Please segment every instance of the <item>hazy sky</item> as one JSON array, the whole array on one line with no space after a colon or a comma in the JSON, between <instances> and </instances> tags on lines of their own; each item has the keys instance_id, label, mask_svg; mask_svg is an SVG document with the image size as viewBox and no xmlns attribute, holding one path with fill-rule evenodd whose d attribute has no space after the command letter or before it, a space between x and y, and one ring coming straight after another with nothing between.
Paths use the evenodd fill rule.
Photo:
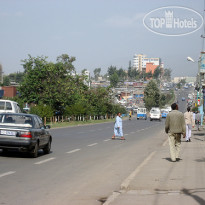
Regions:
<instances>
[{"instance_id":1,"label":"hazy sky","mask_svg":"<svg viewBox=\"0 0 205 205\"><path fill-rule=\"evenodd\" d=\"M78 72L86 68L93 74L93 69L101 67L103 75L107 70L107 68L111 65L127 69L129 61L133 59L133 55L141 53L145 54L149 57L160 57L166 68L172 68L172 76L196 76L197 70L197 63L188 62L186 59L188 55L197 60L202 49L202 38L203 28L189 35L172 37L159 35L147 30L143 24L143 17L152 10L160 7L171 6L180 6L193 9L203 15L204 0L0 0L0 63L2 64L4 73L7 74L19 71L24 71L20 61L27 58L29 53L32 57L43 56L48 56L48 61L55 62L58 55L65 54L77 57L74 66Z\"/></svg>"}]
</instances>

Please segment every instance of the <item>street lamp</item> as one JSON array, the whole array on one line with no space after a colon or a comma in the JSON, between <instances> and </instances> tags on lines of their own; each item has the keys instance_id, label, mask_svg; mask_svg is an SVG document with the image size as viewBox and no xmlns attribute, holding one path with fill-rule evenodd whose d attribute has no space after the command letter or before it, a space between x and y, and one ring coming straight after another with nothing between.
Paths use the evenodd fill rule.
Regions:
<instances>
[{"instance_id":1,"label":"street lamp","mask_svg":"<svg viewBox=\"0 0 205 205\"><path fill-rule=\"evenodd\" d=\"M190 61L195 62L191 57L187 57L187 60Z\"/></svg>"}]
</instances>

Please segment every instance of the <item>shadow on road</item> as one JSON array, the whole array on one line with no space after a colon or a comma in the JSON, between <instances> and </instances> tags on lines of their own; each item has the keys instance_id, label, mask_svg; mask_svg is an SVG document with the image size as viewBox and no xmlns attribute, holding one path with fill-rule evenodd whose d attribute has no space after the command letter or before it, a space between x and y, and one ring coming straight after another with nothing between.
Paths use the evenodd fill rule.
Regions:
<instances>
[{"instance_id":1,"label":"shadow on road","mask_svg":"<svg viewBox=\"0 0 205 205\"><path fill-rule=\"evenodd\" d=\"M205 204L205 200L202 198L196 195L196 193L200 193L205 192L205 189L204 188L194 189L184 189L186 188L182 189L182 193L191 197L197 201L200 205L204 205Z\"/></svg>"}]
</instances>

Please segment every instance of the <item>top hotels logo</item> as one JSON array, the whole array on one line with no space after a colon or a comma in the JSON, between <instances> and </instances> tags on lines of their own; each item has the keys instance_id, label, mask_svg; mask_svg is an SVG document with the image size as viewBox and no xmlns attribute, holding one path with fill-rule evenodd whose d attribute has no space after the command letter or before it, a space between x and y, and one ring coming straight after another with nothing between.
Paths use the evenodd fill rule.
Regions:
<instances>
[{"instance_id":1,"label":"top hotels logo","mask_svg":"<svg viewBox=\"0 0 205 205\"><path fill-rule=\"evenodd\" d=\"M149 30L157 34L168 36L176 36L187 35L194 32L198 30L202 27L203 23L203 19L202 15L195 11L195 10L183 7L171 6L167 7L163 7L153 10L144 16L143 21L144 26Z\"/></svg>"}]
</instances>

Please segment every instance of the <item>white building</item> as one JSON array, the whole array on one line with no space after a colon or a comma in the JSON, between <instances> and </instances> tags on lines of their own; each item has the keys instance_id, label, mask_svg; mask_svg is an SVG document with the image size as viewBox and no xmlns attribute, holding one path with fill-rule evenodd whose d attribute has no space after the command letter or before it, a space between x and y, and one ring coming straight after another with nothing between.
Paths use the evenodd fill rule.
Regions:
<instances>
[{"instance_id":1,"label":"white building","mask_svg":"<svg viewBox=\"0 0 205 205\"><path fill-rule=\"evenodd\" d=\"M146 69L146 64L149 63L153 63L153 65L161 65L161 59L159 58L149 58L145 55L143 54L135 54L133 60L133 68L139 71L142 71Z\"/></svg>"}]
</instances>

